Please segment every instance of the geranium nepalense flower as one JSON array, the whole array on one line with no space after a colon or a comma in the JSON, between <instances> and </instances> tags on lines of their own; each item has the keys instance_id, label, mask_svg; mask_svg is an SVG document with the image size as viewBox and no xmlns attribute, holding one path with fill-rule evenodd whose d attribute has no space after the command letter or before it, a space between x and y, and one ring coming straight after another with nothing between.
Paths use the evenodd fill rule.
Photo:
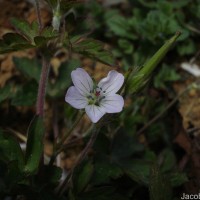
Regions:
<instances>
[{"instance_id":1,"label":"geranium nepalense flower","mask_svg":"<svg viewBox=\"0 0 200 200\"><path fill-rule=\"evenodd\" d=\"M106 113L116 113L121 112L124 105L124 101L122 97L118 94L115 93L120 89L123 84L124 80L124 76L120 73L114 70L109 72L106 78L104 78L96 85L88 74L85 70L81 68L77 68L76 70L72 71L71 75L74 86L71 86L68 90L65 97L65 101L69 103L72 106L77 109L85 109L86 113L93 123L95 123Z\"/></svg>"}]
</instances>

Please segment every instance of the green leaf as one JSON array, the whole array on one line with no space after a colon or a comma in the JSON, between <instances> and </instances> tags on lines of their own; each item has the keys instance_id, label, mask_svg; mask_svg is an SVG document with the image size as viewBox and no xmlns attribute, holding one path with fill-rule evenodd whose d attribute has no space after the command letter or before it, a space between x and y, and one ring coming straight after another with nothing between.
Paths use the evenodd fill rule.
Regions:
<instances>
[{"instance_id":1,"label":"green leaf","mask_svg":"<svg viewBox=\"0 0 200 200\"><path fill-rule=\"evenodd\" d=\"M175 1L171 4L174 8L178 9L182 7L187 6L190 2L191 4L190 0L184 0L180 1Z\"/></svg>"},{"instance_id":2,"label":"green leaf","mask_svg":"<svg viewBox=\"0 0 200 200\"><path fill-rule=\"evenodd\" d=\"M20 147L19 143L15 138L8 134L3 133L0 129L0 160L8 164L14 161L15 162L16 160L16 165L19 171L17 172L22 171L22 170L24 166L24 158L23 153Z\"/></svg>"},{"instance_id":3,"label":"green leaf","mask_svg":"<svg viewBox=\"0 0 200 200\"><path fill-rule=\"evenodd\" d=\"M137 39L137 37L134 33L134 31L130 25L129 24L129 20L119 14L119 12L115 10L105 13L105 20L107 24L107 25L114 35L124 38L133 40Z\"/></svg>"},{"instance_id":4,"label":"green leaf","mask_svg":"<svg viewBox=\"0 0 200 200\"><path fill-rule=\"evenodd\" d=\"M79 65L80 67L80 61L78 60L73 59L68 62L61 64L60 68L59 69L59 73L57 78L55 82L56 83L51 83L50 81L47 87L47 92L49 96L56 98L54 97L58 97L62 95L63 95L64 91L70 86L71 82L71 71L78 67Z\"/></svg>"},{"instance_id":5,"label":"green leaf","mask_svg":"<svg viewBox=\"0 0 200 200\"><path fill-rule=\"evenodd\" d=\"M110 65L114 65L114 59L111 52L105 49L104 50L104 46L102 42L92 39L85 39L73 44L72 45L72 50L75 52L86 56L99 61L106 64Z\"/></svg>"},{"instance_id":6,"label":"green leaf","mask_svg":"<svg viewBox=\"0 0 200 200\"><path fill-rule=\"evenodd\" d=\"M196 47L193 40L189 39L185 40L187 41L183 41L185 42L181 44L177 47L178 52L181 56L188 55L190 55L194 53L195 51L196 53Z\"/></svg>"},{"instance_id":7,"label":"green leaf","mask_svg":"<svg viewBox=\"0 0 200 200\"><path fill-rule=\"evenodd\" d=\"M47 27L43 29L41 33L41 35L35 36L34 39L35 44L39 47L39 46L43 46L43 45L47 44L48 41L57 37L58 37L58 33L54 30L53 29L52 27Z\"/></svg>"},{"instance_id":8,"label":"green leaf","mask_svg":"<svg viewBox=\"0 0 200 200\"><path fill-rule=\"evenodd\" d=\"M52 29L54 28L50 27L46 27L42 30L40 34L39 33L39 26L37 22L35 21L32 22L32 24L30 24L26 21L25 20L21 20L14 18L11 19L11 24L20 31L21 34L26 37L25 41L30 45L35 45L39 47L44 45L50 40L58 36L57 32ZM26 41L27 38L30 41ZM17 44L19 43L17 40ZM23 41L19 42L22 43L22 42ZM22 35L21 37L23 38Z\"/></svg>"},{"instance_id":9,"label":"green leaf","mask_svg":"<svg viewBox=\"0 0 200 200\"><path fill-rule=\"evenodd\" d=\"M73 188L76 194L77 194L84 190L84 188L86 188L92 176L93 172L93 164L89 161L85 161L87 162L84 162L75 168L72 179L73 181L73 187L75 188Z\"/></svg>"},{"instance_id":10,"label":"green leaf","mask_svg":"<svg viewBox=\"0 0 200 200\"><path fill-rule=\"evenodd\" d=\"M28 41L22 36L16 33L8 33L3 36L3 40L0 41L0 53L6 53L19 50L23 50L28 48L32 48L36 46L33 45L29 43L31 42Z\"/></svg>"},{"instance_id":11,"label":"green leaf","mask_svg":"<svg viewBox=\"0 0 200 200\"><path fill-rule=\"evenodd\" d=\"M170 176L170 180L172 187L177 187L182 185L183 184L188 181L187 175L184 173L178 172L174 172L176 173L172 173Z\"/></svg>"},{"instance_id":12,"label":"green leaf","mask_svg":"<svg viewBox=\"0 0 200 200\"><path fill-rule=\"evenodd\" d=\"M126 54L132 54L134 49L134 48L133 44L129 41L124 39L120 39L118 40L119 48L120 46L123 50L125 55Z\"/></svg>"},{"instance_id":13,"label":"green leaf","mask_svg":"<svg viewBox=\"0 0 200 200\"><path fill-rule=\"evenodd\" d=\"M41 70L41 63L36 59L31 59L24 57L25 58L20 58L14 57L13 60L16 67L19 71L29 78L33 78L34 79L38 82L39 82Z\"/></svg>"},{"instance_id":14,"label":"green leaf","mask_svg":"<svg viewBox=\"0 0 200 200\"><path fill-rule=\"evenodd\" d=\"M17 44L28 44L28 41L22 36L16 33L8 33L4 35L3 34L3 39L5 43L11 47Z\"/></svg>"},{"instance_id":15,"label":"green leaf","mask_svg":"<svg viewBox=\"0 0 200 200\"><path fill-rule=\"evenodd\" d=\"M108 157L106 156L102 156L98 154L97 153L94 168L95 168L94 173L94 174L91 181L93 185L96 185L105 184L110 181L111 177L113 179L117 179L119 177L123 174L123 172L120 167L116 164L115 163L111 163Z\"/></svg>"},{"instance_id":16,"label":"green leaf","mask_svg":"<svg viewBox=\"0 0 200 200\"><path fill-rule=\"evenodd\" d=\"M103 43L99 41L92 39L85 39L83 40L82 40L73 44L72 45L74 50L76 51L80 50L81 51L89 50L87 51L91 50L92 52L92 50L97 51L101 50L103 47Z\"/></svg>"},{"instance_id":17,"label":"green leaf","mask_svg":"<svg viewBox=\"0 0 200 200\"><path fill-rule=\"evenodd\" d=\"M49 38L46 38L42 36L36 36L35 38L34 36L34 41L37 46L42 46L46 44L47 42L48 40L49 42Z\"/></svg>"},{"instance_id":18,"label":"green leaf","mask_svg":"<svg viewBox=\"0 0 200 200\"><path fill-rule=\"evenodd\" d=\"M32 41L33 41L33 38L37 35L38 35L39 30L39 26L36 26L36 22L34 22L31 24L30 25L27 21L15 18L12 18L11 20L11 24L19 31L25 36Z\"/></svg>"},{"instance_id":19,"label":"green leaf","mask_svg":"<svg viewBox=\"0 0 200 200\"><path fill-rule=\"evenodd\" d=\"M141 89L148 80L151 74L170 49L172 47L179 36L181 32L177 32L174 36L163 45L153 56L149 61L145 63L143 67L134 75L129 79L128 84L129 91L130 93L134 93Z\"/></svg>"},{"instance_id":20,"label":"green leaf","mask_svg":"<svg viewBox=\"0 0 200 200\"><path fill-rule=\"evenodd\" d=\"M42 30L41 35L42 36L46 38L53 38L59 35L58 32L53 29L53 27L46 27Z\"/></svg>"},{"instance_id":21,"label":"green leaf","mask_svg":"<svg viewBox=\"0 0 200 200\"><path fill-rule=\"evenodd\" d=\"M140 184L148 186L147 185L149 184L150 168L151 170L150 165L151 167L150 163L143 160L139 160L135 159L136 160L127 161L126 167L124 168L126 173L131 179Z\"/></svg>"},{"instance_id":22,"label":"green leaf","mask_svg":"<svg viewBox=\"0 0 200 200\"><path fill-rule=\"evenodd\" d=\"M43 145L44 147L43 140L45 132L43 121L43 120L41 117L37 116L35 116L30 125L28 130L28 134L27 147L25 157L25 165L24 172L29 175L32 175L37 173L39 165L43 151Z\"/></svg>"},{"instance_id":23,"label":"green leaf","mask_svg":"<svg viewBox=\"0 0 200 200\"><path fill-rule=\"evenodd\" d=\"M166 172L172 170L174 167L175 169L176 163L176 158L173 151L169 149L164 149L160 155L160 157L161 157L163 161L161 166L161 170L162 172Z\"/></svg>"},{"instance_id":24,"label":"green leaf","mask_svg":"<svg viewBox=\"0 0 200 200\"><path fill-rule=\"evenodd\" d=\"M94 51L90 52L88 51L85 55L83 52L83 55L87 56L93 59L98 60L98 61L103 63L107 65L113 66L115 65L115 61L113 55L111 51L105 50L102 49L101 51L93 52Z\"/></svg>"},{"instance_id":25,"label":"green leaf","mask_svg":"<svg viewBox=\"0 0 200 200\"><path fill-rule=\"evenodd\" d=\"M166 88L166 84L174 81L180 80L181 77L180 76L176 71L174 68L172 68L169 66L165 64L163 64L161 69L157 75L155 76L154 81L154 85L156 88L160 88L164 89Z\"/></svg>"},{"instance_id":26,"label":"green leaf","mask_svg":"<svg viewBox=\"0 0 200 200\"><path fill-rule=\"evenodd\" d=\"M27 83L20 88L16 93L12 99L11 104L17 106L30 106L35 104L36 102L38 87L37 83L35 81L31 81Z\"/></svg>"}]
</instances>

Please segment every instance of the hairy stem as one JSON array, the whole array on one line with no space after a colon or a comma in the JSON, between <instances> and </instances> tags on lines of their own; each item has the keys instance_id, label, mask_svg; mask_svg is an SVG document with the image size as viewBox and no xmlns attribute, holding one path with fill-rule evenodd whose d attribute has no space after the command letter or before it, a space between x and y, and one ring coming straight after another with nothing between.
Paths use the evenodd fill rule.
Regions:
<instances>
[{"instance_id":1,"label":"hairy stem","mask_svg":"<svg viewBox=\"0 0 200 200\"><path fill-rule=\"evenodd\" d=\"M46 86L48 78L49 71L50 65L50 64L43 56L42 65L42 70L40 78L38 92L36 108L36 114L42 117L43 117L44 113L44 105L46 90Z\"/></svg>"}]
</instances>

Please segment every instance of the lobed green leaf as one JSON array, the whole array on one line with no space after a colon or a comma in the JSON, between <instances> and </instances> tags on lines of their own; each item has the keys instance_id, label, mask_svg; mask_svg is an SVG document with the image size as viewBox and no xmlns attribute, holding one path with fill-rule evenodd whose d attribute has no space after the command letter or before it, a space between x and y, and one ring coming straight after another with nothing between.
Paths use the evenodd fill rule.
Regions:
<instances>
[{"instance_id":1,"label":"lobed green leaf","mask_svg":"<svg viewBox=\"0 0 200 200\"><path fill-rule=\"evenodd\" d=\"M91 58L99 61L106 64L111 65L111 66L115 64L114 59L114 58L111 52L105 49L103 43L99 41L92 39L85 39L83 40L82 40L73 44L72 45L72 50L75 52Z\"/></svg>"}]
</instances>

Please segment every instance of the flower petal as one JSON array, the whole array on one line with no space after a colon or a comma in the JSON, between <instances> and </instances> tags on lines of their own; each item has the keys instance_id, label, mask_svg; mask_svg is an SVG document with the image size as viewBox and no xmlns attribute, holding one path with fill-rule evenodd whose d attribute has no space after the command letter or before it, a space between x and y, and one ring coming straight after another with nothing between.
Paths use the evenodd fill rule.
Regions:
<instances>
[{"instance_id":1,"label":"flower petal","mask_svg":"<svg viewBox=\"0 0 200 200\"><path fill-rule=\"evenodd\" d=\"M77 109L81 109L85 108L88 103L87 98L85 97L81 94L79 92L76 88L75 86L71 86L68 90L65 97L65 101L69 103L72 106Z\"/></svg>"},{"instance_id":2,"label":"flower petal","mask_svg":"<svg viewBox=\"0 0 200 200\"><path fill-rule=\"evenodd\" d=\"M95 123L106 113L103 107L101 107L94 105L87 105L85 109L86 112L88 116L91 120L94 124Z\"/></svg>"},{"instance_id":3,"label":"flower petal","mask_svg":"<svg viewBox=\"0 0 200 200\"><path fill-rule=\"evenodd\" d=\"M124 101L123 97L117 94L113 94L111 95L105 96L105 98L101 100L100 106L104 108L106 111L106 113L116 113L121 112L124 105Z\"/></svg>"},{"instance_id":4,"label":"flower petal","mask_svg":"<svg viewBox=\"0 0 200 200\"><path fill-rule=\"evenodd\" d=\"M77 68L77 69L72 71L71 75L72 79L74 85L82 95L88 95L93 89L93 82L91 78L85 70L81 68Z\"/></svg>"},{"instance_id":5,"label":"flower petal","mask_svg":"<svg viewBox=\"0 0 200 200\"><path fill-rule=\"evenodd\" d=\"M99 83L98 86L103 89L101 90L106 94L113 94L115 93L120 89L124 82L124 76L120 73L116 72L118 71L113 70L109 72L107 77L102 79Z\"/></svg>"}]
</instances>

